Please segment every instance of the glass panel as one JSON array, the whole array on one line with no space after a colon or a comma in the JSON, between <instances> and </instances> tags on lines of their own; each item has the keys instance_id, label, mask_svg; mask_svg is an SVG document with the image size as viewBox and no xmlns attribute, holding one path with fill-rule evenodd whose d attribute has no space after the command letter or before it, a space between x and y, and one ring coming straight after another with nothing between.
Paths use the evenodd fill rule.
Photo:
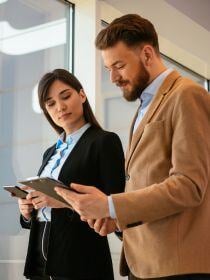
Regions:
<instances>
[{"instance_id":1,"label":"glass panel","mask_svg":"<svg viewBox=\"0 0 210 280\"><path fill-rule=\"evenodd\" d=\"M18 180L31 176L35 176L40 165L41 161L42 153L49 145L55 141L56 135L43 116L38 105L37 94L37 84L42 75L48 71L58 68L65 68L71 70L72 60L71 46L72 44L72 35L69 31L72 27L72 7L70 3L64 1L54 0L0 0L0 112L0 220L6 223L0 223L0 240L1 254L0 258L1 274L1 279L23 279L22 274L27 242L27 236L26 231L21 231L19 224L19 212L16 199L9 196L1 187L3 185L15 184Z\"/></svg>"},{"instance_id":2,"label":"glass panel","mask_svg":"<svg viewBox=\"0 0 210 280\"><path fill-rule=\"evenodd\" d=\"M201 85L206 88L206 79L201 76L198 74L185 67L184 66L169 58L164 55L161 55L163 61L167 68L172 68L177 70L182 76L187 77L192 80L193 80Z\"/></svg>"},{"instance_id":3,"label":"glass panel","mask_svg":"<svg viewBox=\"0 0 210 280\"><path fill-rule=\"evenodd\" d=\"M37 99L37 83L41 76L46 72L55 68L68 68L68 53L70 40L67 36L67 28L70 24L70 4L65 4L59 1L43 0L9 0L0 4L0 12L1 16L0 27L0 70L1 74L0 79L0 129L1 133L0 140L0 173L0 185L10 184L14 184L17 179L24 178L35 174L41 160L40 155L40 149L55 139L55 134L48 125L40 112ZM6 193L2 192L1 199L11 200ZM35 150L29 148L31 145L37 145ZM26 149L26 153L22 152Z\"/></svg>"}]
</instances>

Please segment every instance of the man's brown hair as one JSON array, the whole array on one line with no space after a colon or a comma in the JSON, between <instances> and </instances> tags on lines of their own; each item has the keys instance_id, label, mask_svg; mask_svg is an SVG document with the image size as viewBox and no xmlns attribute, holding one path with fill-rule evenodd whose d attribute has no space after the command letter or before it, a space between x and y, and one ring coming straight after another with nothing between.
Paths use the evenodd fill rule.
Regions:
<instances>
[{"instance_id":1,"label":"man's brown hair","mask_svg":"<svg viewBox=\"0 0 210 280\"><path fill-rule=\"evenodd\" d=\"M105 29L101 30L99 34L97 35L95 43L96 47L100 50L104 50L110 47L112 47L120 41L124 43L129 47L134 47L140 44L145 44L143 43L150 44L154 48L157 54L159 54L159 49L158 36L154 27L152 23L148 20L136 14L128 14L123 16L112 21Z\"/></svg>"}]
</instances>

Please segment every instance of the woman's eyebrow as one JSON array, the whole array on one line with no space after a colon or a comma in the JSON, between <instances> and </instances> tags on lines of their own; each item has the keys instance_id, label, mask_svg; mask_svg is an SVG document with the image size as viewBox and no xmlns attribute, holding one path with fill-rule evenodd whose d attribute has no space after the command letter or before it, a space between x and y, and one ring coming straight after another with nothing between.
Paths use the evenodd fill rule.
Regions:
<instances>
[{"instance_id":1,"label":"woman's eyebrow","mask_svg":"<svg viewBox=\"0 0 210 280\"><path fill-rule=\"evenodd\" d=\"M72 90L68 88L66 89L65 89L59 92L59 95L61 95L66 92ZM50 96L46 98L45 101L46 102L50 100L51 99L53 98Z\"/></svg>"},{"instance_id":2,"label":"woman's eyebrow","mask_svg":"<svg viewBox=\"0 0 210 280\"><path fill-rule=\"evenodd\" d=\"M68 91L72 91L70 90L72 89L69 88L65 89L60 92L59 91L59 95L60 95Z\"/></svg>"}]
</instances>

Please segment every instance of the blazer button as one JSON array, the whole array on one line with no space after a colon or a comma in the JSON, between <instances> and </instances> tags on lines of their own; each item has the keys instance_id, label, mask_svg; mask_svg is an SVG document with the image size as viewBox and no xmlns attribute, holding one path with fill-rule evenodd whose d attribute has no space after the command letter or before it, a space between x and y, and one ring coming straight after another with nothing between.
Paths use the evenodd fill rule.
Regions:
<instances>
[{"instance_id":1,"label":"blazer button","mask_svg":"<svg viewBox=\"0 0 210 280\"><path fill-rule=\"evenodd\" d=\"M125 177L125 179L127 182L130 178L130 175L127 174Z\"/></svg>"}]
</instances>

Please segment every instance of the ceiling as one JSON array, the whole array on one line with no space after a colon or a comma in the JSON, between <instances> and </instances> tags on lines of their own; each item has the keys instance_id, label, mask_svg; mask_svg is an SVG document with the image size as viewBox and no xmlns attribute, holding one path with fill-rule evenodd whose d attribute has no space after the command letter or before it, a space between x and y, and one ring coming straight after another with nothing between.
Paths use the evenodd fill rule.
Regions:
<instances>
[{"instance_id":1,"label":"ceiling","mask_svg":"<svg viewBox=\"0 0 210 280\"><path fill-rule=\"evenodd\" d=\"M121 14L136 13L150 20L154 25L158 33L161 53L162 53L206 78L210 79L210 19L209 13L210 9L210 0L99 0L108 4L107 6L112 7L115 12L114 16L109 18L111 23L112 18L116 17L117 11Z\"/></svg>"},{"instance_id":2,"label":"ceiling","mask_svg":"<svg viewBox=\"0 0 210 280\"><path fill-rule=\"evenodd\" d=\"M210 31L210 19L209 15L210 9L210 0L162 0L176 9L207 30ZM123 13L133 13L134 11L141 14L140 4L141 5L146 0L103 0L103 1L108 3ZM155 1L157 0L152 0Z\"/></svg>"},{"instance_id":3,"label":"ceiling","mask_svg":"<svg viewBox=\"0 0 210 280\"><path fill-rule=\"evenodd\" d=\"M184 14L190 18L198 24L205 28L206 30L210 31L210 19L209 15L210 9L210 1L208 0L204 0L198 1L200 0L165 0L165 2L166 2Z\"/></svg>"}]
</instances>

